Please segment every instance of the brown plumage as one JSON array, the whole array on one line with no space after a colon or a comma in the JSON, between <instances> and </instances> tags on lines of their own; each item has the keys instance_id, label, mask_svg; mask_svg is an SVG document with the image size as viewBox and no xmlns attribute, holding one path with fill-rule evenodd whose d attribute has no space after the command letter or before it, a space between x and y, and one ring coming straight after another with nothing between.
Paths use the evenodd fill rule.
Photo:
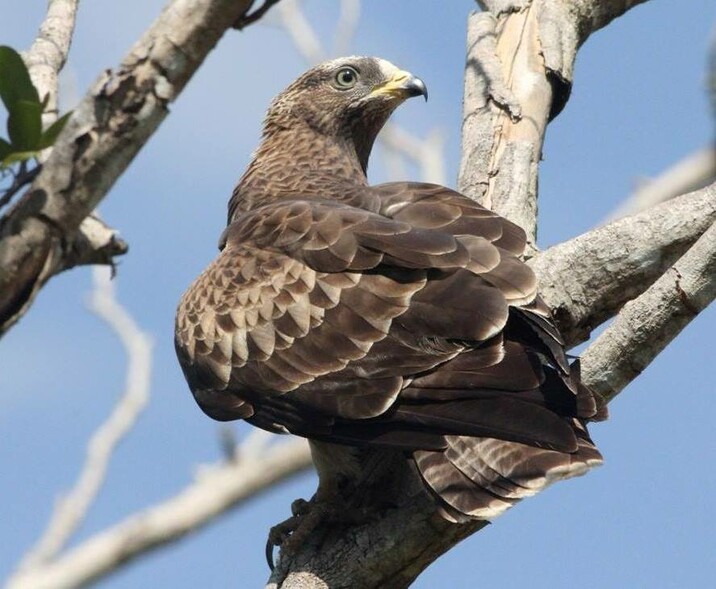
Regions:
<instances>
[{"instance_id":1,"label":"brown plumage","mask_svg":"<svg viewBox=\"0 0 716 589\"><path fill-rule=\"evenodd\" d=\"M348 470L329 456L333 444L400 448L415 464L445 518L460 522L472 518L491 519L523 497L534 494L552 481L584 473L602 460L587 432L584 422L605 416L592 393L580 382L578 366L569 366L559 334L538 295L535 275L520 259L526 243L523 230L447 187L405 181L368 187L365 173L373 140L393 110L407 97L426 93L424 83L381 59L354 57L327 62L307 72L276 98L267 115L263 140L229 203L229 224L221 238L221 253L183 295L176 318L176 348L181 365L198 405L217 420L243 419L268 431L293 433L311 439L322 480Z\"/></svg>"}]
</instances>

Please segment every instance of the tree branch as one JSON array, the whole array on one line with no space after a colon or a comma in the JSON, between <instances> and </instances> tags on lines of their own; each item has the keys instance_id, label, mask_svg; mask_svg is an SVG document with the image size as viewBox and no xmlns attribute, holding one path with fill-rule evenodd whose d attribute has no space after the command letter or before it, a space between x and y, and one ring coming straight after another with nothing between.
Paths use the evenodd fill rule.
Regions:
<instances>
[{"instance_id":1,"label":"tree branch","mask_svg":"<svg viewBox=\"0 0 716 589\"><path fill-rule=\"evenodd\" d=\"M682 255L716 219L716 183L703 189L671 200L637 215L616 221L546 250L529 262L540 278L540 292L552 310L562 333L569 345L573 346L587 339L593 329L616 314L625 303L639 295Z\"/></svg>"},{"instance_id":2,"label":"tree branch","mask_svg":"<svg viewBox=\"0 0 716 589\"><path fill-rule=\"evenodd\" d=\"M653 360L683 329L692 320L716 298L716 223L714 223L684 255L647 290L639 297L626 304L615 320L582 355L582 371L590 386L609 400L619 393L650 364Z\"/></svg>"},{"instance_id":3,"label":"tree branch","mask_svg":"<svg viewBox=\"0 0 716 589\"><path fill-rule=\"evenodd\" d=\"M86 540L53 562L12 578L6 589L56 589L83 586L109 574L137 557L199 530L219 517L261 491L311 466L310 454L305 440L294 439L287 442L275 443L259 453L252 453L240 447L236 461L204 467L198 472L196 480L173 498L132 516L126 520Z\"/></svg>"},{"instance_id":4,"label":"tree branch","mask_svg":"<svg viewBox=\"0 0 716 589\"><path fill-rule=\"evenodd\" d=\"M46 127L56 120L58 115L58 76L66 61L69 51L76 21L76 14L79 0L49 0L46 17L41 26L37 37L24 57L33 83L37 89L40 96L47 99L47 105L43 117L43 126ZM85 264L114 264L114 257L126 253L128 248L127 244L119 238L116 230L112 229L93 215L89 215L82 223L68 244L63 269ZM31 292L23 304L15 312L16 316L22 314L33 297ZM0 208L9 202L15 192L10 188L0 203ZM46 161L52 148L48 148L42 152L38 158L40 162ZM26 182L32 181L39 173L42 167L38 166L30 171L31 177ZM0 309L8 302L4 297L0 297ZM25 187L25 182L18 184L16 192ZM2 217L0 224L0 228L8 221ZM10 237L10 244L13 248L16 240Z\"/></svg>"},{"instance_id":5,"label":"tree branch","mask_svg":"<svg viewBox=\"0 0 716 589\"><path fill-rule=\"evenodd\" d=\"M40 288L53 275L65 268L68 249L82 221L90 214L168 113L168 106L178 95L225 31L251 6L251 0L173 0L130 52L116 71L106 71L81 102L58 139L48 160L28 191L3 220L0 226L0 334L4 333L26 312Z\"/></svg>"},{"instance_id":6,"label":"tree branch","mask_svg":"<svg viewBox=\"0 0 716 589\"><path fill-rule=\"evenodd\" d=\"M333 50L336 55L345 55L349 54L360 18L361 8L361 0L341 0L340 5L340 16L335 29L334 38Z\"/></svg>"},{"instance_id":7,"label":"tree branch","mask_svg":"<svg viewBox=\"0 0 716 589\"><path fill-rule=\"evenodd\" d=\"M43 117L43 126L47 126L57 119L58 111L57 103L58 99L58 75L64 66L69 52L74 30L79 0L49 0L46 17L40 28L38 35L24 58L28 68L32 82L37 89L41 100L48 96L48 101Z\"/></svg>"},{"instance_id":8,"label":"tree branch","mask_svg":"<svg viewBox=\"0 0 716 589\"><path fill-rule=\"evenodd\" d=\"M536 250L537 165L540 158L544 134L552 102L552 92L542 58L538 35L537 10L531 4L519 12L502 14L496 17L490 13L472 13L468 20L468 44L465 76L461 159L458 183L458 190L515 222L525 229L532 250Z\"/></svg>"},{"instance_id":9,"label":"tree branch","mask_svg":"<svg viewBox=\"0 0 716 589\"><path fill-rule=\"evenodd\" d=\"M42 537L23 559L18 568L18 575L22 576L50 562L65 545L85 517L104 481L110 460L117 445L125 436L134 424L148 401L151 369L151 340L136 324L130 314L116 300L110 272L107 268L97 267L94 271L94 287L90 301L90 307L117 335L126 351L128 362L126 388L110 416L95 432L88 444L86 461L74 487L56 506L54 513Z\"/></svg>"},{"instance_id":10,"label":"tree branch","mask_svg":"<svg viewBox=\"0 0 716 589\"><path fill-rule=\"evenodd\" d=\"M458 190L520 225L526 230L532 251L536 251L537 172L547 122L561 111L569 96L577 50L589 35L644 0L610 0L599 2L592 0L484 0L479 3L491 13L472 13L468 20L467 59L465 76L461 159L458 182Z\"/></svg>"}]
</instances>

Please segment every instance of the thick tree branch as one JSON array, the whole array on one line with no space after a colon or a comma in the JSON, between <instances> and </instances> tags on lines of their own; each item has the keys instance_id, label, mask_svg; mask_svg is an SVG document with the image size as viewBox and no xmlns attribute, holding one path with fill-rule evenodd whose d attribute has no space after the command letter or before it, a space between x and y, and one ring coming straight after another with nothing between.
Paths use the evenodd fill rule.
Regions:
<instances>
[{"instance_id":1,"label":"thick tree branch","mask_svg":"<svg viewBox=\"0 0 716 589\"><path fill-rule=\"evenodd\" d=\"M593 329L616 314L625 303L639 295L682 255L716 219L716 183L708 187L657 206L637 215L616 221L546 250L530 262L540 279L540 290L547 303L551 307L566 341L573 346L587 339Z\"/></svg>"},{"instance_id":2,"label":"thick tree branch","mask_svg":"<svg viewBox=\"0 0 716 589\"><path fill-rule=\"evenodd\" d=\"M536 9L530 4L525 10L496 17L489 13L472 13L468 20L468 44L464 96L462 156L458 184L460 191L517 223L526 230L530 245L536 250L536 190L537 168L552 100L552 92L541 55Z\"/></svg>"},{"instance_id":3,"label":"thick tree branch","mask_svg":"<svg viewBox=\"0 0 716 589\"><path fill-rule=\"evenodd\" d=\"M46 17L41 26L37 36L30 49L24 56L32 81L41 97L47 99L47 105L43 114L43 126L47 127L58 118L58 76L65 64L70 48L74 30L79 0L49 0ZM108 226L94 215L89 215L81 224L68 246L63 269L86 264L113 264L114 257L127 252L127 245L118 235L116 231ZM52 148L48 148L39 155L40 162L46 161ZM39 173L38 167L34 172Z\"/></svg>"},{"instance_id":4,"label":"thick tree branch","mask_svg":"<svg viewBox=\"0 0 716 589\"><path fill-rule=\"evenodd\" d=\"M27 309L43 284L53 275L65 268L68 250L81 223L94 209L168 113L168 106L178 95L225 31L251 6L251 0L173 0L125 58L116 71L106 71L81 102L59 138L42 170L26 194L8 214L0 226L0 334L7 330Z\"/></svg>"},{"instance_id":5,"label":"thick tree branch","mask_svg":"<svg viewBox=\"0 0 716 589\"><path fill-rule=\"evenodd\" d=\"M467 58L465 77L462 137L462 154L458 182L460 191L517 223L525 229L532 249L536 251L537 173L547 121L561 111L569 96L576 52L589 35L643 0L611 0L599 2L592 0L484 0L479 3L491 12L471 14L468 21Z\"/></svg>"},{"instance_id":6,"label":"thick tree branch","mask_svg":"<svg viewBox=\"0 0 716 589\"><path fill-rule=\"evenodd\" d=\"M582 356L582 370L590 386L608 399L612 399L646 368L652 361L683 329L692 320L716 298L716 223L714 223L684 255L647 290L639 297L625 305L615 320L595 341Z\"/></svg>"},{"instance_id":7,"label":"thick tree branch","mask_svg":"<svg viewBox=\"0 0 716 589\"><path fill-rule=\"evenodd\" d=\"M46 566L33 569L10 580L7 589L59 589L83 586L108 574L135 558L200 529L231 509L265 489L309 467L311 463L307 444L303 439L275 443L258 453L252 453L240 447L235 461L204 467L197 473L197 479L173 498L132 516L126 520L90 538Z\"/></svg>"}]
</instances>

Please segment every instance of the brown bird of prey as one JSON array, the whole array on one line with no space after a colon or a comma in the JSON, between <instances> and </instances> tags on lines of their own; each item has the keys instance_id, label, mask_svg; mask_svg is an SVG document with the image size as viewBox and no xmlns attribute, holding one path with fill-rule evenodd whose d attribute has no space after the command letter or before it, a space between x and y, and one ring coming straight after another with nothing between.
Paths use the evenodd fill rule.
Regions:
<instances>
[{"instance_id":1,"label":"brown bird of prey","mask_svg":"<svg viewBox=\"0 0 716 589\"><path fill-rule=\"evenodd\" d=\"M398 182L369 186L365 173L374 139L396 107L409 97L428 95L423 81L379 58L349 57L322 63L302 75L272 102L265 119L262 141L229 202L228 225L221 238L219 255L185 292L178 307L175 341L178 358L196 402L207 415L218 420L242 419L269 431L308 437L320 479L319 489L339 489L341 477L357 476L360 449L375 447L398 449L413 463L443 517L455 522L494 518L522 498L536 493L552 482L581 474L603 461L584 424L604 416L604 409L565 357L563 341L538 293L535 275L520 258L526 245L524 230L448 187L418 182Z\"/></svg>"}]
</instances>

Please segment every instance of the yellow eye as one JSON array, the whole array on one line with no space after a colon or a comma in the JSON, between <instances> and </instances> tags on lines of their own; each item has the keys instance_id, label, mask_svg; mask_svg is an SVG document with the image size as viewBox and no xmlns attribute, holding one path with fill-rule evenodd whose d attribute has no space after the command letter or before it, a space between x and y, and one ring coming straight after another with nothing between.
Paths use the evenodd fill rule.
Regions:
<instances>
[{"instance_id":1,"label":"yellow eye","mask_svg":"<svg viewBox=\"0 0 716 589\"><path fill-rule=\"evenodd\" d=\"M349 89L355 86L357 82L358 76L358 72L351 67L343 67L336 73L335 78L335 82L336 86L340 89Z\"/></svg>"}]
</instances>

